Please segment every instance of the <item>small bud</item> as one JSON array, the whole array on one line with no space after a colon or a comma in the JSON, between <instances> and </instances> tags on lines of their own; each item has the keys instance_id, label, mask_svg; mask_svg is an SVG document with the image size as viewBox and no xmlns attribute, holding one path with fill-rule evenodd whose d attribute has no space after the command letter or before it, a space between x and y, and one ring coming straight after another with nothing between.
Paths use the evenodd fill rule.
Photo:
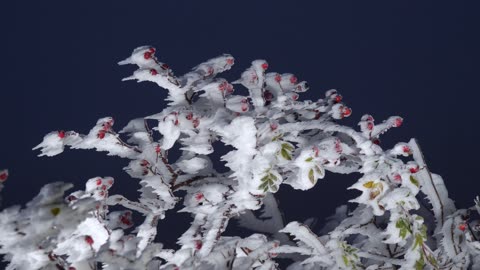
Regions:
<instances>
[{"instance_id":1,"label":"small bud","mask_svg":"<svg viewBox=\"0 0 480 270\"><path fill-rule=\"evenodd\" d=\"M160 145L157 144L155 147L155 151L158 155L161 151Z\"/></svg>"},{"instance_id":2,"label":"small bud","mask_svg":"<svg viewBox=\"0 0 480 270\"><path fill-rule=\"evenodd\" d=\"M269 69L267 68L269 67L268 62L267 64L266 62L261 65L261 66L263 70Z\"/></svg>"},{"instance_id":3,"label":"small bud","mask_svg":"<svg viewBox=\"0 0 480 270\"><path fill-rule=\"evenodd\" d=\"M467 227L465 223L461 223L460 225L459 223L458 229L462 231L465 231Z\"/></svg>"},{"instance_id":4,"label":"small bud","mask_svg":"<svg viewBox=\"0 0 480 270\"><path fill-rule=\"evenodd\" d=\"M152 53L148 51L146 52L145 52L143 56L145 57L143 58L147 60L151 58L152 54Z\"/></svg>"},{"instance_id":5,"label":"small bud","mask_svg":"<svg viewBox=\"0 0 480 270\"><path fill-rule=\"evenodd\" d=\"M158 71L155 69L150 69L150 74L154 76L158 74Z\"/></svg>"},{"instance_id":6,"label":"small bud","mask_svg":"<svg viewBox=\"0 0 480 270\"><path fill-rule=\"evenodd\" d=\"M150 53L153 54L155 53L156 49L154 47L150 47L149 50Z\"/></svg>"},{"instance_id":7,"label":"small bud","mask_svg":"<svg viewBox=\"0 0 480 270\"><path fill-rule=\"evenodd\" d=\"M100 178L99 177L96 181L96 185L98 186L102 185L102 179Z\"/></svg>"},{"instance_id":8,"label":"small bud","mask_svg":"<svg viewBox=\"0 0 480 270\"><path fill-rule=\"evenodd\" d=\"M411 154L411 149L406 145L404 145L402 149L403 152L409 154Z\"/></svg>"},{"instance_id":9,"label":"small bud","mask_svg":"<svg viewBox=\"0 0 480 270\"><path fill-rule=\"evenodd\" d=\"M393 177L394 181L400 183L401 183L402 179L400 174L395 174Z\"/></svg>"}]
</instances>

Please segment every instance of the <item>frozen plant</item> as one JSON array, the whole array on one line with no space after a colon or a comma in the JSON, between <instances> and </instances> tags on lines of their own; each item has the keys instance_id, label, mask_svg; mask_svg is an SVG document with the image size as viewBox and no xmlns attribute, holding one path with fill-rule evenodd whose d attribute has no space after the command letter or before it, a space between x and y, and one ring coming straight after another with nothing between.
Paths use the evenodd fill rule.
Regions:
<instances>
[{"instance_id":1,"label":"frozen plant","mask_svg":"<svg viewBox=\"0 0 480 270\"><path fill-rule=\"evenodd\" d=\"M108 191L115 181L110 177L94 177L88 180L84 189L66 194L73 185L59 182L45 185L38 195L23 208L17 206L4 209L0 214L0 251L10 263L6 269L126 269L218 269L279 269L279 257L291 270L324 269L480 269L479 225L474 217L480 209L478 198L470 209L456 209L440 176L430 172L415 139L397 144L391 149L383 149L378 138L388 130L402 125L403 118L394 116L379 123L370 115L361 116L358 129L339 124L343 118L351 116L352 110L342 102L342 96L335 90L328 90L323 98L316 101L300 100L299 95L309 89L309 85L292 74L268 72L269 66L265 60L257 60L232 83L217 76L233 67L234 57L225 54L200 64L182 76L176 76L168 65L157 60L154 47L144 46L137 49L119 65L132 64L139 67L131 76L123 80L151 81L168 91L168 107L157 114L132 120L120 131L115 131L113 117L101 118L86 135L62 130L49 133L37 147L41 156L54 156L63 152L66 146L75 149L94 149L127 159L126 173L140 182L139 196L136 201ZM327 172L345 174L360 173L361 177L349 188L361 191L361 196L351 200L356 207L339 206L317 234L309 228L312 221L284 223L274 195L284 183L302 191L312 188ZM178 239L179 250L167 249L154 239L162 237L162 232L157 232L157 224L178 204L183 204L182 212L191 213L191 226ZM216 140L233 148L221 158L229 172L220 173L209 156L215 150L212 145ZM259 232L246 237L222 235L233 218L239 225ZM177 160L168 159L168 151L178 144L182 153ZM234 85L248 89L248 96L234 94ZM143 216L143 224L133 224L132 215Z\"/></svg>"}]
</instances>

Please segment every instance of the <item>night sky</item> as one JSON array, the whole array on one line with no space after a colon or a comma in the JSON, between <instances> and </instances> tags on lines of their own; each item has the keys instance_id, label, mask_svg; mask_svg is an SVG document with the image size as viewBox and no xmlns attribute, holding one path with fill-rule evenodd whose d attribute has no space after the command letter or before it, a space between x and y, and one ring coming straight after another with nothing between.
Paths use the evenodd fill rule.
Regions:
<instances>
[{"instance_id":1,"label":"night sky","mask_svg":"<svg viewBox=\"0 0 480 270\"><path fill-rule=\"evenodd\" d=\"M370 112L378 122L392 115L400 115L406 120L401 128L391 130L383 136L382 145L388 148L397 142L417 138L424 152L430 170L443 176L451 196L460 208L470 206L475 196L480 193L480 180L477 176L480 146L478 135L478 106L479 6L470 1L449 1L448 5L435 1L243 1L111 1L19 1L6 9L6 29L2 36L2 44L9 46L2 56L3 75L0 96L0 168L8 168L11 175L3 192L3 207L28 202L44 184L54 181L74 182L79 190L88 178L99 176L112 176L117 180L112 193L123 193L135 199L138 182L122 171L127 161L98 152L81 150L68 150L59 156L40 158L31 150L49 131L63 129L87 133L100 117L111 116L115 118L115 127L117 131L131 119L160 112L165 106L166 91L151 83L121 82L122 78L132 74L133 66L117 66L117 62L127 57L136 46L147 45L156 46L158 60L168 63L177 75L181 75L200 62L224 53L231 53L236 59L236 65L224 76L236 80L253 59L266 59L270 65L269 71L294 73L299 79L308 81L312 88L300 98L316 100L323 97L326 90L336 88L343 95L345 103L353 109L353 114L345 123L355 125L363 114ZM355 197L357 193L345 190L358 176L339 176L329 174L308 192L295 191L284 185L278 195L287 220L303 220L311 216L322 219L331 214L337 206ZM162 228L175 225L175 238L188 226L189 217L169 212Z\"/></svg>"}]
</instances>

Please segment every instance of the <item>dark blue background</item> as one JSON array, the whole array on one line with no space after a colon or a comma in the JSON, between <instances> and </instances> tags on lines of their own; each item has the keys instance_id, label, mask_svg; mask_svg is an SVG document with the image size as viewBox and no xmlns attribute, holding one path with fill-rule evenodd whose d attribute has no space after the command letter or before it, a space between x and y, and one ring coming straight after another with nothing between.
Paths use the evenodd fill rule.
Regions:
<instances>
[{"instance_id":1,"label":"dark blue background","mask_svg":"<svg viewBox=\"0 0 480 270\"><path fill-rule=\"evenodd\" d=\"M451 1L447 4L436 1L181 1L113 1L22 1L8 6L2 43L8 46L2 57L3 74L0 98L0 139L0 167L10 169L11 176L3 192L4 206L27 202L45 183L59 180L76 183L79 189L89 177L110 175L116 178L115 190L134 198L138 183L120 170L127 162L92 151L69 151L52 158L36 158L37 153L30 150L51 130L66 129L87 133L99 117L114 116L117 130L131 119L159 112L164 108L165 91L150 83L120 82L121 78L130 74L134 67L119 67L116 63L128 56L135 47L142 45L155 45L160 60L168 63L179 76L202 61L223 53L229 53L236 57L236 64L227 76L234 79L256 58L268 59L272 71L291 72L310 83L312 89L302 97L316 100L333 87L341 92L346 103L353 108L353 114L347 122L354 125L364 113L370 113L379 121L391 115L402 115L406 123L399 129L392 130L383 137L385 146L414 137L419 139L431 170L442 175L452 197L460 207L468 207L480 190L478 170L480 143L478 139L478 88L479 8L470 1ZM312 216L323 218L333 212L335 207L357 194L344 191L357 177L340 177L329 174L312 191L300 192L284 186L279 195L288 220L302 219ZM184 217L165 223L185 229L189 219Z\"/></svg>"}]
</instances>

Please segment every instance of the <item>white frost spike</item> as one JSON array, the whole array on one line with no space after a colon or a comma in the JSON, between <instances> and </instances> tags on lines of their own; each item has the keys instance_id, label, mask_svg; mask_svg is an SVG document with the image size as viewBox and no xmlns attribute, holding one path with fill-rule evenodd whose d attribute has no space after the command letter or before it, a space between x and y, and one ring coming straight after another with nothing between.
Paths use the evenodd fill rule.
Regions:
<instances>
[{"instance_id":1,"label":"white frost spike","mask_svg":"<svg viewBox=\"0 0 480 270\"><path fill-rule=\"evenodd\" d=\"M236 112L241 113L247 112L249 110L249 106L247 98L243 96L233 95L227 99L226 106L229 110Z\"/></svg>"},{"instance_id":2,"label":"white frost spike","mask_svg":"<svg viewBox=\"0 0 480 270\"><path fill-rule=\"evenodd\" d=\"M255 60L250 67L243 72L240 79L232 83L241 84L246 87L249 91L250 96L255 107L259 108L264 106L264 102L262 92L262 88L264 84L265 80L265 71L268 67L268 63L264 60Z\"/></svg>"},{"instance_id":3,"label":"white frost spike","mask_svg":"<svg viewBox=\"0 0 480 270\"><path fill-rule=\"evenodd\" d=\"M206 159L196 157L193 158L188 160L183 160L179 162L176 163L179 168L184 172L191 174L194 174L206 167L209 163Z\"/></svg>"},{"instance_id":4,"label":"white frost spike","mask_svg":"<svg viewBox=\"0 0 480 270\"><path fill-rule=\"evenodd\" d=\"M178 127L178 123L177 116L173 114L169 114L171 115L166 116L163 121L159 121L158 127L158 131L163 135L163 138L161 148L165 150L171 149L179 137L180 135L180 128Z\"/></svg>"},{"instance_id":5,"label":"white frost spike","mask_svg":"<svg viewBox=\"0 0 480 270\"><path fill-rule=\"evenodd\" d=\"M46 135L45 135L43 140L39 145L35 146L32 150L41 149L41 154L38 156L54 156L59 154L63 152L64 150L64 143L65 138L61 138L59 135L59 132L51 132Z\"/></svg>"},{"instance_id":6,"label":"white frost spike","mask_svg":"<svg viewBox=\"0 0 480 270\"><path fill-rule=\"evenodd\" d=\"M154 56L155 50L153 47L149 46L142 46L137 48L132 52L131 56L117 63L120 65L133 64L135 64L142 68L152 68L156 66L157 65L156 60Z\"/></svg>"}]
</instances>

